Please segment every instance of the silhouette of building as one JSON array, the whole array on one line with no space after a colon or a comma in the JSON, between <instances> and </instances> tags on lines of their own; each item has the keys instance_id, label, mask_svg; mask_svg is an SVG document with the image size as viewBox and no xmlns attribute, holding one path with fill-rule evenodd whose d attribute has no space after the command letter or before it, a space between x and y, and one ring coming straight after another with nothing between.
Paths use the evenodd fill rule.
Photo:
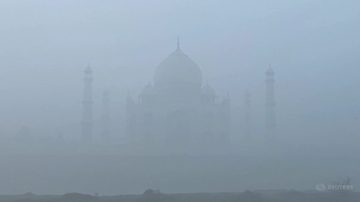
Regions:
<instances>
[{"instance_id":1,"label":"silhouette of building","mask_svg":"<svg viewBox=\"0 0 360 202\"><path fill-rule=\"evenodd\" d=\"M87 142L92 140L92 120L92 106L93 102L92 97L92 80L93 82L92 73L93 72L89 65L85 68L84 75L84 79L83 77L84 83L84 88L82 106L83 104L82 124L82 140Z\"/></svg>"},{"instance_id":2,"label":"silhouette of building","mask_svg":"<svg viewBox=\"0 0 360 202\"><path fill-rule=\"evenodd\" d=\"M139 98L139 103L135 103L129 93L128 94L126 105L126 129L129 142L163 142L179 144L183 144L205 142L229 142L230 136L230 99L228 94L220 103L213 88L207 84L202 87L202 72L196 63L192 60L180 49L178 40L177 49L161 62L156 69L154 76L154 86L150 83L145 86Z\"/></svg>"},{"instance_id":3,"label":"silhouette of building","mask_svg":"<svg viewBox=\"0 0 360 202\"><path fill-rule=\"evenodd\" d=\"M269 67L265 73L266 75L266 100L265 104L266 108L266 138L271 141L275 140L276 138L276 123L275 108L276 102L275 104L274 85L274 75L275 73L271 67L270 65Z\"/></svg>"},{"instance_id":4,"label":"silhouette of building","mask_svg":"<svg viewBox=\"0 0 360 202\"><path fill-rule=\"evenodd\" d=\"M251 93L247 90L245 94L244 105L245 105L244 112L244 138L247 140L251 140L252 138L252 128L251 105Z\"/></svg>"}]
</instances>

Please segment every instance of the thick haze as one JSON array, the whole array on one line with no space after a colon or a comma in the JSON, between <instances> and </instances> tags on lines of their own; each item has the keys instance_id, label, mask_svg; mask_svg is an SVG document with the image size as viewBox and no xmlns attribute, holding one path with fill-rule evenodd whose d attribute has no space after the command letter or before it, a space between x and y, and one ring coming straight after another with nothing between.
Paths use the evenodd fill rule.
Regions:
<instances>
[{"instance_id":1,"label":"thick haze","mask_svg":"<svg viewBox=\"0 0 360 202\"><path fill-rule=\"evenodd\" d=\"M355 189L359 191L360 113L360 1L334 0L233 1L217 0L146 1L142 0L114 1L67 0L57 1L9 1L2 0L0 7L0 194L16 194L30 192L41 194L62 194L69 192L96 193L105 194L140 193L149 188L160 189L165 192L203 192L242 191L246 189L315 189L316 184L343 180L348 175L354 178ZM95 125L94 133L95 139L100 137L99 123L102 115L102 92L107 88L110 93L110 114L112 121L112 134L117 140L116 144L125 142L125 102L128 89L136 102L144 86L153 81L154 72L159 63L175 50L178 34L181 50L196 62L202 71L204 85L208 82L215 90L220 99L229 92L231 100L232 147L237 155L229 156L173 156L169 155L128 157L124 151L134 149L134 153L143 151L128 145L91 145L87 148L68 140L79 140L81 136L80 124L82 119L83 75L84 68L89 64L93 71L93 114ZM265 135L265 72L270 63L275 72L275 87L277 134L278 146L263 146ZM11 140L19 131L22 126L30 126L34 137L56 137L62 131L67 142L48 142L44 144L14 144ZM251 92L254 145L243 140L244 94L247 89ZM245 156L258 151L269 156ZM22 151L32 151L38 155L23 155ZM266 151L274 151L284 155L274 156ZM315 152L329 155L322 159ZM13 152L8 156L7 149ZM58 153L67 155L50 155Z\"/></svg>"},{"instance_id":2,"label":"thick haze","mask_svg":"<svg viewBox=\"0 0 360 202\"><path fill-rule=\"evenodd\" d=\"M235 142L241 140L240 134L242 122L244 93L247 88L252 94L254 137L260 139L264 133L265 71L270 63L275 71L275 88L277 107L278 140L296 143L314 143L326 145L358 143L360 139L360 78L360 26L359 1L304 1L195 1L191 0L171 1L0 1L0 127L1 135L6 137L15 135L23 125L29 126L35 135L44 136L55 135L64 127L81 122L81 104L83 85L83 71L88 62L94 71L94 120L101 118L101 94L104 88L109 89L111 98L110 104L112 118L120 124L119 129L124 125L124 110L126 93L128 89L136 100L144 85L153 80L154 70L160 62L176 48L176 36L180 36L180 48L198 64L202 71L204 84L207 80L221 98L228 90L232 100L233 134Z\"/></svg>"}]
</instances>

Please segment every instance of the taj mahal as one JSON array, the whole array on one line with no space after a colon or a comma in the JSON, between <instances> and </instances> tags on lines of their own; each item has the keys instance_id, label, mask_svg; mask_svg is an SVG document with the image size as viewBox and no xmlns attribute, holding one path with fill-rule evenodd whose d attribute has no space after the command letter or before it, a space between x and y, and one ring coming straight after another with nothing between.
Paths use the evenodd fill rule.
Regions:
<instances>
[{"instance_id":1,"label":"taj mahal","mask_svg":"<svg viewBox=\"0 0 360 202\"><path fill-rule=\"evenodd\" d=\"M207 141L228 142L230 130L230 101L229 97L219 101L213 88L209 85L202 86L202 73L198 65L185 54L180 48L178 43L177 49L162 61L158 66L154 75L154 85L149 84L145 86L140 96L140 102L135 104L130 95L127 99L126 112L126 130L129 141L165 141L171 143L181 143Z\"/></svg>"},{"instance_id":2,"label":"taj mahal","mask_svg":"<svg viewBox=\"0 0 360 202\"><path fill-rule=\"evenodd\" d=\"M201 70L197 64L187 55L180 48L178 40L176 50L166 57L157 67L154 73L153 82L149 82L143 89L139 97L138 102L135 102L129 92L126 99L126 110L124 128L126 139L128 143L162 143L170 145L176 144L185 145L191 143L213 143L226 145L230 143L231 131L231 105L229 94L223 98L219 98L213 88L208 84L203 85L203 78ZM93 136L92 97L92 69L88 66L84 72L84 89L82 123L82 139L85 141L91 141ZM265 105L266 137L269 139L275 139L276 132L275 113L274 81L274 72L270 66L266 72L266 98ZM247 91L245 95L244 110L244 136L247 140L251 140L251 102L250 98L251 94ZM103 99L102 136L105 140L109 135L109 92L104 92Z\"/></svg>"}]
</instances>

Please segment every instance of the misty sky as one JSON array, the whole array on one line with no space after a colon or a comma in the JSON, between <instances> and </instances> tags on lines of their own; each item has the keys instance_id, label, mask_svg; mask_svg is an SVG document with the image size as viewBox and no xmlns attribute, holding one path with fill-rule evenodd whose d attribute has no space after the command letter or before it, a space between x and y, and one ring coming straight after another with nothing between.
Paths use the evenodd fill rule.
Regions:
<instances>
[{"instance_id":1,"label":"misty sky","mask_svg":"<svg viewBox=\"0 0 360 202\"><path fill-rule=\"evenodd\" d=\"M82 80L84 67L89 63L94 72L94 119L101 119L101 93L106 87L110 92L113 119L123 125L126 92L129 89L135 100L148 81L153 82L153 73L159 63L176 48L176 37L180 35L180 48L199 65L203 74L203 80L213 86L219 96L224 96L228 90L232 101L232 110L233 122L242 124L244 95L246 88L252 92L254 135L259 137L263 134L265 91L265 71L270 63L275 71L275 86L279 139L291 142L316 142L324 141L330 144L345 142L359 142L360 126L360 11L360 1L337 0L281 1L274 0L244 1L183 0L179 1L156 0L150 1L133 0L125 1L69 1L0 1L0 134L10 136L18 132L21 126L26 125L30 126L35 134L42 136L55 135L58 127L80 123L81 119ZM234 126L235 131L242 130Z\"/></svg>"}]
</instances>

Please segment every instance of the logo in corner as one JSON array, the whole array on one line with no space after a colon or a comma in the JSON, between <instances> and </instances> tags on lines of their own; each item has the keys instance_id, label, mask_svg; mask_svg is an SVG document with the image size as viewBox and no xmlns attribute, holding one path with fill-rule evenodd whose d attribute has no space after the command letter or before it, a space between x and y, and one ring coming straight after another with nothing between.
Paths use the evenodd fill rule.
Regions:
<instances>
[{"instance_id":1,"label":"logo in corner","mask_svg":"<svg viewBox=\"0 0 360 202\"><path fill-rule=\"evenodd\" d=\"M320 183L316 185L316 190L322 192L323 192L327 189L326 188L325 184Z\"/></svg>"}]
</instances>

